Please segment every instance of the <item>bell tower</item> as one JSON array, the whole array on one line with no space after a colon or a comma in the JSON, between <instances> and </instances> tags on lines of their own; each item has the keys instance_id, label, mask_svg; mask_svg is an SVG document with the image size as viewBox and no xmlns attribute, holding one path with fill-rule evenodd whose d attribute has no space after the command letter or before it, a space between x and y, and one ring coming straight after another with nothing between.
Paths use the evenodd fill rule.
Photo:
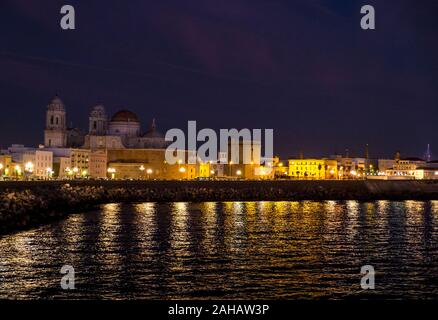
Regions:
<instances>
[{"instance_id":1,"label":"bell tower","mask_svg":"<svg viewBox=\"0 0 438 320\"><path fill-rule=\"evenodd\" d=\"M107 134L108 124L108 120L105 109L103 105L98 105L94 107L93 107L89 117L89 134L92 135L103 136Z\"/></svg>"},{"instance_id":2,"label":"bell tower","mask_svg":"<svg viewBox=\"0 0 438 320\"><path fill-rule=\"evenodd\" d=\"M44 145L47 147L66 147L67 143L66 124L66 114L65 107L61 99L56 95L52 100L47 107L46 118L46 122L44 134Z\"/></svg>"}]
</instances>

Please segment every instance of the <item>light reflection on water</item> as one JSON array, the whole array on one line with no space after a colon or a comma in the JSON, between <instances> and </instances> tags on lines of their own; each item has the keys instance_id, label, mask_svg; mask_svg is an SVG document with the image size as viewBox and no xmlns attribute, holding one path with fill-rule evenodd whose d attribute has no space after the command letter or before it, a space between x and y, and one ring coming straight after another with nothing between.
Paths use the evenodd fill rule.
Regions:
<instances>
[{"instance_id":1,"label":"light reflection on water","mask_svg":"<svg viewBox=\"0 0 438 320\"><path fill-rule=\"evenodd\" d=\"M98 211L68 216L66 220L0 238L0 298L84 298L143 299L238 298L245 299L265 298L269 299L288 298L438 298L438 201L423 202L415 201L396 202L382 201L363 203L354 201L240 202L170 203L166 204L144 203L128 205L106 204ZM376 270L376 290L364 292L360 289L360 267L366 264L372 264ZM67 292L60 289L60 270L63 264L73 265L76 272L76 290Z\"/></svg>"}]
</instances>

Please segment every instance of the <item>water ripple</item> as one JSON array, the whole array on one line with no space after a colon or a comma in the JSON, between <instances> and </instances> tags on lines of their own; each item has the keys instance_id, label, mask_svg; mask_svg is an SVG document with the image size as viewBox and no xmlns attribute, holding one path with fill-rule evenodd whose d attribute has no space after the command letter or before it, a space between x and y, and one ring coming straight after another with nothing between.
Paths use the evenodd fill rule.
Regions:
<instances>
[{"instance_id":1,"label":"water ripple","mask_svg":"<svg viewBox=\"0 0 438 320\"><path fill-rule=\"evenodd\" d=\"M71 215L67 219L34 229L0 237L0 298L19 299L43 298L48 299L188 299L192 298L213 299L349 299L354 298L377 299L383 298L438 299L438 202L407 201L403 202L380 201L365 203L353 201L270 202L142 203L129 205L117 204L103 205L99 211ZM360 286L360 267L367 264L376 268L376 290L364 292ZM66 264L74 266L76 274L76 290L62 291L60 284L60 268Z\"/></svg>"}]
</instances>

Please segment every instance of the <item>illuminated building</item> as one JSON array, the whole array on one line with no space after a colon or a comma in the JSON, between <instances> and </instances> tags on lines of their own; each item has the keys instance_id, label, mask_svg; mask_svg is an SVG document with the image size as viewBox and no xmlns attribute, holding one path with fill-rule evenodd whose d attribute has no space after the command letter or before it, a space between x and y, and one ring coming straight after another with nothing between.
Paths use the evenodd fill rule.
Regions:
<instances>
[{"instance_id":1,"label":"illuminated building","mask_svg":"<svg viewBox=\"0 0 438 320\"><path fill-rule=\"evenodd\" d=\"M55 96L52 100L47 107L46 118L46 122L44 134L44 145L47 147L67 147L67 137L66 114L65 107L63 103L59 97Z\"/></svg>"},{"instance_id":2,"label":"illuminated building","mask_svg":"<svg viewBox=\"0 0 438 320\"><path fill-rule=\"evenodd\" d=\"M425 173L424 175L424 170L417 170L418 168L426 166L426 162L422 159L418 158L405 158L403 159L396 159L394 164L392 168L386 170L386 176L390 179L424 179Z\"/></svg>"},{"instance_id":3,"label":"illuminated building","mask_svg":"<svg viewBox=\"0 0 438 320\"><path fill-rule=\"evenodd\" d=\"M156 179L171 180L176 179L178 180L193 179L200 177L209 178L211 173L210 163L202 163L198 161L194 164L187 164L189 155L189 152L186 151L183 159L176 164L168 164L165 157L166 149L107 149L108 163L108 168L112 169L108 176L109 178L122 179Z\"/></svg>"},{"instance_id":4,"label":"illuminated building","mask_svg":"<svg viewBox=\"0 0 438 320\"><path fill-rule=\"evenodd\" d=\"M386 173L386 171L392 169L394 165L396 160L394 159L378 159L378 168L379 172L384 173Z\"/></svg>"},{"instance_id":5,"label":"illuminated building","mask_svg":"<svg viewBox=\"0 0 438 320\"><path fill-rule=\"evenodd\" d=\"M279 179L289 178L289 169L288 162L286 161L281 161L279 157L274 157L273 162L274 178Z\"/></svg>"},{"instance_id":6,"label":"illuminated building","mask_svg":"<svg viewBox=\"0 0 438 320\"><path fill-rule=\"evenodd\" d=\"M90 154L90 150L85 149L71 148L44 148L47 150L53 152L54 160L53 159L54 165L54 176L61 178L85 178L90 176L89 167Z\"/></svg>"},{"instance_id":7,"label":"illuminated building","mask_svg":"<svg viewBox=\"0 0 438 320\"><path fill-rule=\"evenodd\" d=\"M47 179L53 177L53 153L43 148L31 148L27 147L18 144L14 144L8 148L8 152L12 158L12 161L22 169L22 177L28 179Z\"/></svg>"},{"instance_id":8,"label":"illuminated building","mask_svg":"<svg viewBox=\"0 0 438 320\"><path fill-rule=\"evenodd\" d=\"M264 162L261 158L261 144L259 141L231 140L228 143L228 149L225 155L227 161L223 169L226 177L234 179L247 179L251 180L256 179L266 179L272 176L273 178L272 165L272 159L270 159L271 164L270 164L269 168L261 165L262 162ZM220 155L220 160L223 160Z\"/></svg>"},{"instance_id":9,"label":"illuminated building","mask_svg":"<svg viewBox=\"0 0 438 320\"><path fill-rule=\"evenodd\" d=\"M338 179L338 169L336 160L326 159L289 159L289 176L293 179L323 180L326 179Z\"/></svg>"},{"instance_id":10,"label":"illuminated building","mask_svg":"<svg viewBox=\"0 0 438 320\"><path fill-rule=\"evenodd\" d=\"M79 128L67 128L67 117L65 105L61 99L56 95L47 106L46 115L44 135L44 146L51 148L57 147L61 148L70 147L81 147L84 143L84 134Z\"/></svg>"},{"instance_id":11,"label":"illuminated building","mask_svg":"<svg viewBox=\"0 0 438 320\"><path fill-rule=\"evenodd\" d=\"M12 156L8 154L0 154L0 179L4 179L5 177L9 177L12 171L13 165Z\"/></svg>"},{"instance_id":12,"label":"illuminated building","mask_svg":"<svg viewBox=\"0 0 438 320\"><path fill-rule=\"evenodd\" d=\"M92 178L106 178L107 176L107 152L104 150L98 150L96 151L91 151L89 157L89 176Z\"/></svg>"},{"instance_id":13,"label":"illuminated building","mask_svg":"<svg viewBox=\"0 0 438 320\"><path fill-rule=\"evenodd\" d=\"M144 134L141 129L141 124L136 114L128 110L120 110L113 115L109 122L103 105L99 105L92 108L89 118L89 132L85 137L85 141L83 148L94 150L99 149L161 149L166 148L167 144L162 133L158 131L154 118L150 127Z\"/></svg>"}]
</instances>

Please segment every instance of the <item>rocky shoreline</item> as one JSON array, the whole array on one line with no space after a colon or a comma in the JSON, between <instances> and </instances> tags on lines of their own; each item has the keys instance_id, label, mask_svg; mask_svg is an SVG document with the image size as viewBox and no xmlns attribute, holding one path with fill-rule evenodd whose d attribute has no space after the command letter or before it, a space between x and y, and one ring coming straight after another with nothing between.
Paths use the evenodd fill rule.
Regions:
<instances>
[{"instance_id":1,"label":"rocky shoreline","mask_svg":"<svg viewBox=\"0 0 438 320\"><path fill-rule=\"evenodd\" d=\"M331 200L357 200L362 201L385 200L438 200L438 183L431 181L78 181L63 182L7 183L0 183L0 234L44 223L77 212L81 212L93 209L104 203L125 202L165 202L182 201L191 202L214 201L266 201Z\"/></svg>"}]
</instances>

